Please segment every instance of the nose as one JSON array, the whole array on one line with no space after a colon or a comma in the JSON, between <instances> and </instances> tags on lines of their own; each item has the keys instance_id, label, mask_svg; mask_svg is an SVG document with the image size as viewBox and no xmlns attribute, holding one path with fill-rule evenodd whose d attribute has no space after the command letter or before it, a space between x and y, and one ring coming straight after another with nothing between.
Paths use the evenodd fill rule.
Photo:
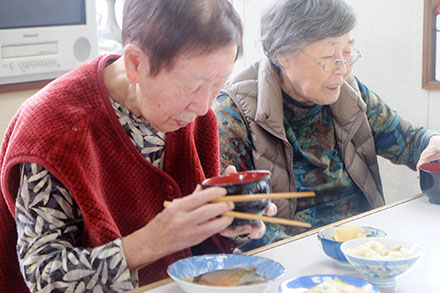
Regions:
<instances>
[{"instance_id":1,"label":"nose","mask_svg":"<svg viewBox=\"0 0 440 293\"><path fill-rule=\"evenodd\" d=\"M218 93L213 92L213 91L208 88L201 88L195 95L193 99L193 100L188 108L188 110L194 113L198 116L204 116L208 111L211 107Z\"/></svg>"},{"instance_id":2,"label":"nose","mask_svg":"<svg viewBox=\"0 0 440 293\"><path fill-rule=\"evenodd\" d=\"M347 60L345 59L337 59L339 60L334 60L335 66L333 72L334 73L344 74L348 71Z\"/></svg>"}]
</instances>

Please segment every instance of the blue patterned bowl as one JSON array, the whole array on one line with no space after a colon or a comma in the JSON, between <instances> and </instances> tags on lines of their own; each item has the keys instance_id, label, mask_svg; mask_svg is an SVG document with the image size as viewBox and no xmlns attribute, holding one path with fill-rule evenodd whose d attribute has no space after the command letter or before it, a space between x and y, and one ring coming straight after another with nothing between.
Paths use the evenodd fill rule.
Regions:
<instances>
[{"instance_id":1,"label":"blue patterned bowl","mask_svg":"<svg viewBox=\"0 0 440 293\"><path fill-rule=\"evenodd\" d=\"M388 259L370 258L358 256L355 255L352 250L358 248L372 239L362 238L350 240L341 244L341 249L345 256L352 266L372 283L380 287L396 287L396 278L409 271L424 253L424 249L417 244L385 237L383 238L375 238L374 240L384 245L390 249L393 249L403 247L409 250L411 256L397 259Z\"/></svg>"},{"instance_id":2,"label":"blue patterned bowl","mask_svg":"<svg viewBox=\"0 0 440 293\"><path fill-rule=\"evenodd\" d=\"M308 275L299 277L294 279L290 279L285 281L280 285L279 289L279 293L302 293L307 292L307 289L311 289L316 286L328 280L337 279L341 281L350 285L356 286L363 289L365 293L380 293L378 288L374 285L362 279L341 275L336 275L328 274L326 275Z\"/></svg>"},{"instance_id":3,"label":"blue patterned bowl","mask_svg":"<svg viewBox=\"0 0 440 293\"><path fill-rule=\"evenodd\" d=\"M277 262L266 258L255 256L232 254L207 254L209 255L194 256L179 260L169 266L167 273L185 292L198 293L232 292L251 293L274 292L275 288L271 288L273 281L279 279L284 275L285 271L284 267ZM247 285L235 286L225 286L227 287L216 286L200 285L187 280L189 278L213 271L228 268L242 268L244 267L256 267L256 272L268 280L267 282Z\"/></svg>"},{"instance_id":4,"label":"blue patterned bowl","mask_svg":"<svg viewBox=\"0 0 440 293\"><path fill-rule=\"evenodd\" d=\"M317 236L321 244L323 250L326 255L335 260L339 263L345 265L350 265L340 248L343 242L339 242L334 240L334 227L329 227L320 230ZM379 237L385 237L386 233L380 229L364 226L361 227L366 234L366 238Z\"/></svg>"}]
</instances>

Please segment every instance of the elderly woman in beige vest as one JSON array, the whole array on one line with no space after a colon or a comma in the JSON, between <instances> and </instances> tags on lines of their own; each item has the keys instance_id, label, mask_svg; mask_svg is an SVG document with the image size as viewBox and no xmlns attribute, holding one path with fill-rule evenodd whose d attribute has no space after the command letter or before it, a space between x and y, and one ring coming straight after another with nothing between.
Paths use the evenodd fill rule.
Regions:
<instances>
[{"instance_id":1,"label":"elderly woman in beige vest","mask_svg":"<svg viewBox=\"0 0 440 293\"><path fill-rule=\"evenodd\" d=\"M440 137L434 131L421 127L416 127L393 111L379 96L351 74L354 64L362 55L354 46L354 29L356 22L356 16L351 6L341 0L287 0L276 2L264 12L261 21L261 35L265 57L247 68L230 80L214 104L219 124L222 166L235 165L239 170L254 169L264 169L272 171L272 186L274 192L315 190L316 198L292 199L277 202L279 216L309 222L316 228L385 204L377 159L378 154L395 163L404 164L415 170L421 163L440 158ZM271 225L261 242L249 244L248 248L274 241L304 231L297 228L279 227Z\"/></svg>"}]
</instances>

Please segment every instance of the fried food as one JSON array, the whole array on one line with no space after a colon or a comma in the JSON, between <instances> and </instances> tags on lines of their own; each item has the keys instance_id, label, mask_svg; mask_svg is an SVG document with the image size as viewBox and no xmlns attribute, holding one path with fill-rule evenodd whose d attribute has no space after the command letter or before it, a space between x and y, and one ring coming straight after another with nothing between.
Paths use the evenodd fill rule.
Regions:
<instances>
[{"instance_id":1,"label":"fried food","mask_svg":"<svg viewBox=\"0 0 440 293\"><path fill-rule=\"evenodd\" d=\"M235 286L260 283L268 281L262 276L256 272L256 267L249 267L247 268L228 268L214 271L199 275L193 278L193 282L199 284L215 286Z\"/></svg>"}]
</instances>

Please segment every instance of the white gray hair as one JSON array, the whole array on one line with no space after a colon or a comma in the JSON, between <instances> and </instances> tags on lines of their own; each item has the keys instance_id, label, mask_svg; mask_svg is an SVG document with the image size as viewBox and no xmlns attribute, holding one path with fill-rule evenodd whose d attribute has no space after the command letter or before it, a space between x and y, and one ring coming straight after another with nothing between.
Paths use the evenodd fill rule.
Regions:
<instances>
[{"instance_id":1,"label":"white gray hair","mask_svg":"<svg viewBox=\"0 0 440 293\"><path fill-rule=\"evenodd\" d=\"M278 61L278 57L287 57L296 53L309 44L323 39L329 37L335 37L340 36L352 30L355 26L357 17L352 6L341 0L279 0L270 5L264 12L261 19L261 34L263 49L265 54L275 66L281 67Z\"/></svg>"}]
</instances>

